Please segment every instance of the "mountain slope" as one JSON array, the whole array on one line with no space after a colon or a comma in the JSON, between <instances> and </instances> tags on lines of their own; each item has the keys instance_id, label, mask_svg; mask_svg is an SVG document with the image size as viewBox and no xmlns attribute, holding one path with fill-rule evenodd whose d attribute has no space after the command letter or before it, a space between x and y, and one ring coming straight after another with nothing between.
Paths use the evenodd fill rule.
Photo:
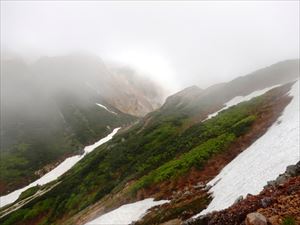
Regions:
<instances>
[{"instance_id":1,"label":"mountain slope","mask_svg":"<svg viewBox=\"0 0 300 225\"><path fill-rule=\"evenodd\" d=\"M189 88L184 91L169 97L167 99L164 105L158 110L150 114L149 117L156 121L156 120L175 119L178 117L188 118L191 122L191 124L198 122L206 118L207 115L216 111L222 108L224 103L237 96L242 96L250 94L254 91L259 90L276 85L285 83L297 79L299 72L299 59L289 60L280 62L259 70L252 73L235 79L227 83L225 83L214 85L204 90L196 87ZM192 97L186 97L190 95Z\"/></svg>"},{"instance_id":2,"label":"mountain slope","mask_svg":"<svg viewBox=\"0 0 300 225\"><path fill-rule=\"evenodd\" d=\"M26 204L27 200L24 196L26 196L34 190L38 190L41 185L45 185L48 186L48 184L57 179L71 169L75 164L81 160L88 154L101 145L108 141L117 133L120 128L115 128L110 134L94 143L91 145L84 147L82 154L73 156L67 158L57 166L38 179L26 186L12 192L4 196L0 196L0 206L3 207L8 205L14 202L18 199L22 199L22 204ZM9 213L10 210L14 210L14 206L13 208L8 207L5 209L5 213ZM49 187L46 191L52 188L54 186L49 185Z\"/></svg>"},{"instance_id":3,"label":"mountain slope","mask_svg":"<svg viewBox=\"0 0 300 225\"><path fill-rule=\"evenodd\" d=\"M150 81L148 86L146 80L128 69L126 73L110 71L99 58L89 55L70 55L58 57L43 57L33 64L25 63L22 59L14 58L1 61L1 172L0 193L2 195L27 184L47 172L68 156L80 153L84 145L91 143L111 132L112 128L129 125L138 118L128 114L141 115L152 110L160 104L161 90L156 84ZM125 104L127 108L121 107Z\"/></svg>"},{"instance_id":4,"label":"mountain slope","mask_svg":"<svg viewBox=\"0 0 300 225\"><path fill-rule=\"evenodd\" d=\"M294 83L290 83L276 88L259 97L232 107L220 113L216 117L203 121L211 113L220 109L230 98L223 95L225 89L219 90L228 84L224 84L213 90L201 90L197 88L192 88L180 93L174 99L157 111L149 114L139 123L128 129L121 130L119 134L106 144L101 146L81 161L65 175L58 180L58 184L50 191L44 195L37 198L25 206L2 219L7 224L83 224L108 211L125 203L149 197L166 198L173 200L170 204L161 206L158 214L155 210L148 217L141 221L142 224L149 224L162 223L178 217L187 218L197 213L207 206L209 198L205 191L195 187L199 181L209 181L231 160L267 131L291 100L286 94ZM288 78L275 77L262 86L266 88L287 80L295 80L299 74L295 73ZM230 84L227 91L231 92ZM258 89L252 87L253 91ZM208 96L212 98L211 103ZM267 78L270 73L266 73ZM247 85L245 81L242 85ZM173 193L178 191L182 193Z\"/></svg>"},{"instance_id":5,"label":"mountain slope","mask_svg":"<svg viewBox=\"0 0 300 225\"><path fill-rule=\"evenodd\" d=\"M299 188L300 182L300 161L295 165L291 165L287 167L285 172L279 175L276 180L270 181L268 183L259 194L255 195L250 194L236 202L231 206L223 210L211 212L204 216L193 219L190 219L184 222L185 225L220 225L243 224L249 214L255 213L255 214L259 213L259 215L267 220L269 224L274 225L289 224L294 225L299 224L300 220L299 206L300 204L300 192Z\"/></svg>"},{"instance_id":6,"label":"mountain slope","mask_svg":"<svg viewBox=\"0 0 300 225\"><path fill-rule=\"evenodd\" d=\"M43 57L33 64L32 67L37 76L42 78L42 82L48 82L47 87L50 85L49 91L67 91L73 95L84 100L85 95L89 96L100 97L105 102L125 113L137 116L142 116L160 106L163 100L163 92L162 88L152 81L140 75L130 68L118 67L118 65L112 65L104 63L101 59L94 55L82 54L71 54L71 55L52 57Z\"/></svg>"},{"instance_id":7,"label":"mountain slope","mask_svg":"<svg viewBox=\"0 0 300 225\"><path fill-rule=\"evenodd\" d=\"M216 177L214 181L217 184L211 188L209 181L220 172L222 168L228 164L234 163L239 157L245 153L251 154L251 152L242 152L249 146L261 138L264 139L264 134L273 123L276 126L275 122L280 115L284 107L290 104L291 98L285 95L285 91L279 95L278 91L284 87L279 87L268 92L259 98L270 98L256 109L258 114L255 120L245 134L236 139L232 145L226 150L205 161L200 168L195 166L183 175L176 178L176 176L182 169L183 165L190 163L192 154L197 155L197 150L193 150L189 152L189 157L183 156L175 163L168 165L168 171L172 171L173 179L164 179L163 181L149 187L143 191L145 197L151 196L155 196L159 199L171 199L171 203L152 210L140 221L135 224L160 224L168 221L172 224L181 224L181 222L200 212L208 206L212 199L212 207L222 207L226 204L229 204L228 199L232 202L239 198L241 192L246 191L252 193L253 187L256 190L263 187L258 184L265 183L271 178L270 174L278 172L278 168L283 168L293 161L297 160L297 144L293 143L293 148L288 150L290 154L288 158L277 154L272 155L268 154L272 149L261 149L262 160L267 154L268 160L261 162L259 157L254 158L252 157L240 164L240 168L236 170L227 170L224 181ZM199 147L198 152L198 156L194 162L194 166L203 161L203 153ZM199 219L197 224L213 224L214 220L208 221ZM217 191L215 200L214 196L207 192L210 188ZM237 224L235 223L230 223L230 215L227 215L227 224ZM219 114L216 118L221 116L231 109L230 108ZM272 168L275 163L277 165L277 169L273 171ZM255 169L245 170L255 164ZM289 145L282 144L282 148L286 149ZM245 103L241 103L233 108L240 107ZM246 171L247 174L240 174L241 171ZM228 177L235 177L228 182ZM295 103L298 99L291 99ZM297 113L291 111L295 117ZM298 127L295 131L299 130L299 125L295 123ZM251 176L252 172L258 176ZM167 166L164 164L161 169ZM235 189L235 182L238 189ZM259 166L259 162L264 165ZM286 133L287 137L290 134ZM220 217L221 220L223 214Z\"/></svg>"},{"instance_id":8,"label":"mountain slope","mask_svg":"<svg viewBox=\"0 0 300 225\"><path fill-rule=\"evenodd\" d=\"M274 180L279 174L284 172L286 166L297 163L299 159L299 146L296 145L299 143L299 98L299 82L294 84L290 94L293 98L292 102L286 107L282 114L274 124L263 136L226 166L219 175L214 178L209 184L213 186L211 190L214 194L214 199L205 212L210 212L213 210L219 210L229 206L240 196L246 196L248 193L253 194L257 194L263 188L266 180ZM252 185L250 185L254 179L258 180ZM219 181L215 186L214 184L219 180Z\"/></svg>"}]
</instances>

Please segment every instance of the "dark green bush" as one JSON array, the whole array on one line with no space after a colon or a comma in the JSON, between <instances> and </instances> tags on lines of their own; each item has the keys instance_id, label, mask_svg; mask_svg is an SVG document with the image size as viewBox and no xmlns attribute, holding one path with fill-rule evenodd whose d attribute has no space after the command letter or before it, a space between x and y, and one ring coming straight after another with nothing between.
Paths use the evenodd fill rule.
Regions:
<instances>
[{"instance_id":1,"label":"dark green bush","mask_svg":"<svg viewBox=\"0 0 300 225\"><path fill-rule=\"evenodd\" d=\"M281 225L296 225L296 220L292 217L286 217L283 221Z\"/></svg>"},{"instance_id":2,"label":"dark green bush","mask_svg":"<svg viewBox=\"0 0 300 225\"><path fill-rule=\"evenodd\" d=\"M18 199L19 200L21 200L33 195L34 194L40 189L40 185L35 185L37 186L32 187L21 193L21 194Z\"/></svg>"}]
</instances>

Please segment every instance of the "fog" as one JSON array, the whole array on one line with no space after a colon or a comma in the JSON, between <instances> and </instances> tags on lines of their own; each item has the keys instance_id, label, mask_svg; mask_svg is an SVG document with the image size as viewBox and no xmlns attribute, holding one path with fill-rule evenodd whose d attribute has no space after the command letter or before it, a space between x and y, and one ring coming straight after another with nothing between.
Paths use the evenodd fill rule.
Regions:
<instances>
[{"instance_id":1,"label":"fog","mask_svg":"<svg viewBox=\"0 0 300 225\"><path fill-rule=\"evenodd\" d=\"M1 1L1 48L2 54L9 52L19 55L29 60L36 60L41 56L55 56L69 53L75 51L83 51L95 54L107 62L129 65L139 72L159 82L171 92L177 91L187 86L194 85L204 88L216 83L230 80L279 61L299 57L299 1L269 1L261 2L253 1L212 2L200 1L182 2L176 1L154 2L146 1L142 2L132 1L99 2L69 1L62 2L54 1Z\"/></svg>"}]
</instances>

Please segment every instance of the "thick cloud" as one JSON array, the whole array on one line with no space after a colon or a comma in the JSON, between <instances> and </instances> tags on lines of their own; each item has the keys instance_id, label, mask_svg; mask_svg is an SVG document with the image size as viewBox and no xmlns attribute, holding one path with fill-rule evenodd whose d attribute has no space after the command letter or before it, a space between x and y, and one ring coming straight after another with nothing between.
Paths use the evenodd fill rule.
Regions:
<instances>
[{"instance_id":1,"label":"thick cloud","mask_svg":"<svg viewBox=\"0 0 300 225\"><path fill-rule=\"evenodd\" d=\"M132 65L159 81L174 91L189 85L196 84L203 88L218 82L226 81L281 60L299 57L299 1L278 1L252 2L237 1L227 2L207 2L203 1L195 2L139 2L135 1L129 2L120 1L116 2L76 1L72 2L24 1L15 2L1 1L1 50L6 51L12 51L27 57L32 56L65 54L71 51L82 50L94 53L105 59Z\"/></svg>"}]
</instances>

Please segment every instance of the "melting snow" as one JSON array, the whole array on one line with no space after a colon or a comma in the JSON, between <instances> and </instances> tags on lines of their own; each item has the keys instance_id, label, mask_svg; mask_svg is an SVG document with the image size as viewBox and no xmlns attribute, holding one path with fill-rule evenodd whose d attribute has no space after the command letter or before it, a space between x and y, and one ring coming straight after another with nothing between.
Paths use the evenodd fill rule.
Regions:
<instances>
[{"instance_id":1,"label":"melting snow","mask_svg":"<svg viewBox=\"0 0 300 225\"><path fill-rule=\"evenodd\" d=\"M269 129L266 133L240 154L226 166L223 169L215 178L207 184L212 185L211 191L213 195L213 199L206 210L203 211L199 214L205 214L212 211L224 209L232 205L237 198L241 195L245 197L248 193L253 194L257 194L261 191L268 181L276 179L278 175L284 172L287 166L298 162L300 158L299 145L299 80L292 87L289 93L289 95L294 97L284 110L282 115L278 119Z\"/></svg>"},{"instance_id":2,"label":"melting snow","mask_svg":"<svg viewBox=\"0 0 300 225\"><path fill-rule=\"evenodd\" d=\"M17 200L21 193L33 186L46 184L56 179L70 169L80 160L88 153L92 151L98 147L111 139L117 132L120 128L115 128L111 133L97 142L84 148L84 154L80 155L76 155L68 158L66 159L60 164L55 168L37 180L27 186L24 187L8 194L9 195L1 196L0 199L0 207L2 207L8 204L12 203Z\"/></svg>"},{"instance_id":3,"label":"melting snow","mask_svg":"<svg viewBox=\"0 0 300 225\"><path fill-rule=\"evenodd\" d=\"M139 220L141 218L146 214L147 210L154 206L160 205L169 202L168 200L164 200L156 201L155 202L153 198L150 198L130 204L122 205L122 206L114 210L103 215L92 221L87 223L86 225L99 225L116 224L116 225L120 224L124 225L126 224L130 224L135 221Z\"/></svg>"},{"instance_id":4,"label":"melting snow","mask_svg":"<svg viewBox=\"0 0 300 225\"><path fill-rule=\"evenodd\" d=\"M95 104L103 108L109 112L117 115L117 113L110 110L105 106L101 104L97 103Z\"/></svg>"},{"instance_id":5,"label":"melting snow","mask_svg":"<svg viewBox=\"0 0 300 225\"><path fill-rule=\"evenodd\" d=\"M276 87L280 85L276 85L274 86L259 90L253 92L248 95L244 96L237 96L230 100L231 101L226 102L224 107L221 109L209 115L208 116L204 121L216 116L220 112L227 109L232 106L236 105L242 102L250 100L255 97L259 96Z\"/></svg>"}]
</instances>

